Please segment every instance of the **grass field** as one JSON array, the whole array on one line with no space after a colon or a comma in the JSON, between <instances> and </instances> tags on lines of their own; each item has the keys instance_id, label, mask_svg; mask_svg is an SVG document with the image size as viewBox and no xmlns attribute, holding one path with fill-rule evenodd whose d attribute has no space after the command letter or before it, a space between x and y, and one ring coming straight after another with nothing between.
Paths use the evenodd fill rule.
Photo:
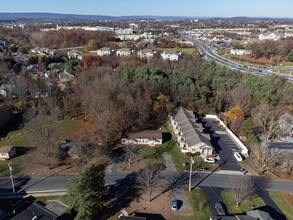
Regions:
<instances>
[{"instance_id":1,"label":"grass field","mask_svg":"<svg viewBox=\"0 0 293 220\"><path fill-rule=\"evenodd\" d=\"M286 198L285 199L284 193L278 192L269 192L270 197L272 198L277 205L286 216L288 220L293 220L293 207Z\"/></svg>"},{"instance_id":2,"label":"grass field","mask_svg":"<svg viewBox=\"0 0 293 220\"><path fill-rule=\"evenodd\" d=\"M190 192L186 192L189 196L189 202L193 213L194 214L190 217L183 218L181 217L177 219L188 220L199 219L204 220L208 220L211 215L207 200L204 194L201 189L195 189ZM200 208L199 204L203 204L203 208Z\"/></svg>"},{"instance_id":3,"label":"grass field","mask_svg":"<svg viewBox=\"0 0 293 220\"><path fill-rule=\"evenodd\" d=\"M86 123L82 121L76 120L64 120L59 122L56 128L56 137L60 139L65 139L65 138L69 139L73 137L76 134L83 130L86 125ZM29 147L29 130L25 126L22 130L21 130L10 132L6 137L1 139L0 144L1 145L11 145L25 147Z\"/></svg>"},{"instance_id":4,"label":"grass field","mask_svg":"<svg viewBox=\"0 0 293 220\"><path fill-rule=\"evenodd\" d=\"M194 47L192 48L156 48L156 50L161 51L177 51L181 52L185 54L197 56L199 56L198 50Z\"/></svg>"},{"instance_id":5,"label":"grass field","mask_svg":"<svg viewBox=\"0 0 293 220\"><path fill-rule=\"evenodd\" d=\"M261 198L257 196L255 196L248 200L244 202L238 207L237 207L235 202L230 192L222 192L222 196L227 207L229 212L231 213L238 214L253 210L253 206L256 209L260 207L265 206L265 204Z\"/></svg>"}]
</instances>

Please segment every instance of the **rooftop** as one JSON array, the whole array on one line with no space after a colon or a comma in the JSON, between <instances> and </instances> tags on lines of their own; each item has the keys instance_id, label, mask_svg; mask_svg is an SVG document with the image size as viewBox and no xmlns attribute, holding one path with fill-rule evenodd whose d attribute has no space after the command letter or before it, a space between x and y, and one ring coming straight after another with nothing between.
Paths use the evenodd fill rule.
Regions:
<instances>
[{"instance_id":1,"label":"rooftop","mask_svg":"<svg viewBox=\"0 0 293 220\"><path fill-rule=\"evenodd\" d=\"M0 146L0 153L9 153L14 146L10 146L6 145L4 146Z\"/></svg>"},{"instance_id":2,"label":"rooftop","mask_svg":"<svg viewBox=\"0 0 293 220\"><path fill-rule=\"evenodd\" d=\"M188 145L190 147L199 143L202 142L209 146L211 146L209 135L204 134L202 130L202 125L198 123L196 123L196 119L194 113L182 107L180 107L172 111L174 115L175 120L177 121L184 138L185 138Z\"/></svg>"},{"instance_id":3,"label":"rooftop","mask_svg":"<svg viewBox=\"0 0 293 220\"><path fill-rule=\"evenodd\" d=\"M161 131L153 130L143 130L145 131L132 132L128 134L128 137L132 139L148 139L153 140L158 139L162 139L162 133Z\"/></svg>"}]
</instances>

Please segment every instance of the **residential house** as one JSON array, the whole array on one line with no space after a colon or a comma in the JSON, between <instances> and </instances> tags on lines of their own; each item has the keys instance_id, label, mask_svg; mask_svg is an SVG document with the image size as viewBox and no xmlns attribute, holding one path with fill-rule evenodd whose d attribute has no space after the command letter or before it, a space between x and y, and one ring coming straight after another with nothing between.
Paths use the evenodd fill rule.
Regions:
<instances>
[{"instance_id":1,"label":"residential house","mask_svg":"<svg viewBox=\"0 0 293 220\"><path fill-rule=\"evenodd\" d=\"M214 149L210 141L210 135L204 133L203 128L201 123L197 123L197 121L193 112L186 109L182 107L180 107L170 112L169 116L172 127L177 139L178 145L182 153L194 153L192 154L198 153L202 156L205 157L209 155L213 155Z\"/></svg>"},{"instance_id":2,"label":"residential house","mask_svg":"<svg viewBox=\"0 0 293 220\"><path fill-rule=\"evenodd\" d=\"M10 219L13 220L36 220L40 219L45 220L58 220L62 218L62 216L59 216L48 209L42 205L38 203L34 202L30 203L31 202L27 202L23 204L16 209L16 214Z\"/></svg>"},{"instance_id":3,"label":"residential house","mask_svg":"<svg viewBox=\"0 0 293 220\"><path fill-rule=\"evenodd\" d=\"M14 146L0 146L0 160L8 160L16 155L16 151Z\"/></svg>"},{"instance_id":4,"label":"residential house","mask_svg":"<svg viewBox=\"0 0 293 220\"><path fill-rule=\"evenodd\" d=\"M137 55L140 59L144 59L148 60L152 58L153 58L154 54L155 54L158 52L151 49L142 49L144 50L140 50L137 54Z\"/></svg>"},{"instance_id":5,"label":"residential house","mask_svg":"<svg viewBox=\"0 0 293 220\"><path fill-rule=\"evenodd\" d=\"M115 50L112 49L107 47L104 47L97 50L97 55L100 56L104 56L111 55L115 54Z\"/></svg>"},{"instance_id":6,"label":"residential house","mask_svg":"<svg viewBox=\"0 0 293 220\"><path fill-rule=\"evenodd\" d=\"M230 54L235 55L241 55L239 56L244 55L248 55L252 53L252 51L251 50L239 49L231 49Z\"/></svg>"},{"instance_id":7,"label":"residential house","mask_svg":"<svg viewBox=\"0 0 293 220\"><path fill-rule=\"evenodd\" d=\"M128 28L124 29L120 28L116 30L115 29L115 34L118 35L132 35L134 30L132 28Z\"/></svg>"},{"instance_id":8,"label":"residential house","mask_svg":"<svg viewBox=\"0 0 293 220\"><path fill-rule=\"evenodd\" d=\"M176 61L178 61L183 58L183 53L176 51L175 52L169 51L163 51L163 53L161 53L161 57L165 60Z\"/></svg>"},{"instance_id":9,"label":"residential house","mask_svg":"<svg viewBox=\"0 0 293 220\"><path fill-rule=\"evenodd\" d=\"M286 113L281 116L280 117L278 123L279 121L279 125L286 135L291 136L293 137L293 116L291 114L287 113Z\"/></svg>"},{"instance_id":10,"label":"residential house","mask_svg":"<svg viewBox=\"0 0 293 220\"><path fill-rule=\"evenodd\" d=\"M31 50L32 53L36 53L42 56L46 56L47 57L56 55L55 54L55 53L54 51L47 48L41 48L37 47L32 49Z\"/></svg>"},{"instance_id":11,"label":"residential house","mask_svg":"<svg viewBox=\"0 0 293 220\"><path fill-rule=\"evenodd\" d=\"M122 41L136 41L140 39L141 38L140 35L135 35L137 34L132 35L133 34L129 35L118 35L115 37Z\"/></svg>"},{"instance_id":12,"label":"residential house","mask_svg":"<svg viewBox=\"0 0 293 220\"><path fill-rule=\"evenodd\" d=\"M72 51L68 51L67 54L67 55L69 59L76 58L80 60L82 60L83 53L79 51L75 50L70 50Z\"/></svg>"},{"instance_id":13,"label":"residential house","mask_svg":"<svg viewBox=\"0 0 293 220\"><path fill-rule=\"evenodd\" d=\"M258 39L262 41L267 40L271 40L275 41L280 40L282 36L280 35L275 34L277 33L263 33L259 35Z\"/></svg>"},{"instance_id":14,"label":"residential house","mask_svg":"<svg viewBox=\"0 0 293 220\"><path fill-rule=\"evenodd\" d=\"M143 130L145 131L133 132L129 133L126 138L122 138L122 144L128 144L145 145L153 146L157 145L161 145L163 140L161 131L151 130Z\"/></svg>"},{"instance_id":15,"label":"residential house","mask_svg":"<svg viewBox=\"0 0 293 220\"><path fill-rule=\"evenodd\" d=\"M131 56L131 54L135 51L129 48L121 48L123 49L119 49L116 51L116 55L119 56Z\"/></svg>"},{"instance_id":16,"label":"residential house","mask_svg":"<svg viewBox=\"0 0 293 220\"><path fill-rule=\"evenodd\" d=\"M5 124L10 121L13 117L14 116L13 113L13 107L9 105L2 104L1 106L0 104L0 128Z\"/></svg>"},{"instance_id":17,"label":"residential house","mask_svg":"<svg viewBox=\"0 0 293 220\"><path fill-rule=\"evenodd\" d=\"M243 214L232 215L228 216L212 216L211 215L210 220L274 220L269 214L269 213L259 210L254 210L247 212Z\"/></svg>"}]
</instances>

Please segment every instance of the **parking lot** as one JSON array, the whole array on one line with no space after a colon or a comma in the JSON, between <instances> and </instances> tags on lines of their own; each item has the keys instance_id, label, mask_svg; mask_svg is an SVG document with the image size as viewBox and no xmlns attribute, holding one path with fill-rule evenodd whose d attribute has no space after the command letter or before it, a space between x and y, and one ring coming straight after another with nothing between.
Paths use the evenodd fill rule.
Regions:
<instances>
[{"instance_id":1,"label":"parking lot","mask_svg":"<svg viewBox=\"0 0 293 220\"><path fill-rule=\"evenodd\" d=\"M211 142L220 159L216 164L220 165L222 170L226 170L239 171L241 168L238 162L235 158L233 154L233 151L229 148L234 147L238 147L236 143L230 138L226 132L221 131L220 127L218 125L215 120L207 118L203 118L202 121L204 129L205 127L205 132L209 132L211 135Z\"/></svg>"}]
</instances>

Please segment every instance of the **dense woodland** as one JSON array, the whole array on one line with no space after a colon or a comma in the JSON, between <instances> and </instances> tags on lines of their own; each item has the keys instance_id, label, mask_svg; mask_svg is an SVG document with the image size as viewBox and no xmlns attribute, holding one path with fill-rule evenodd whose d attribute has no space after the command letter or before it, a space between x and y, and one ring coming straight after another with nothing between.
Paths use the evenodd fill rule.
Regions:
<instances>
[{"instance_id":1,"label":"dense woodland","mask_svg":"<svg viewBox=\"0 0 293 220\"><path fill-rule=\"evenodd\" d=\"M83 46L88 44L90 40L94 42L100 46L103 46L105 42L113 40L113 34L110 32L90 32L81 30L63 31L52 31L44 32L32 30L28 30L24 31L22 30L4 29L2 28L0 32L0 39L8 41L8 42L17 44L22 46L23 50L35 47L45 47L53 49L73 47L79 46Z\"/></svg>"}]
</instances>

